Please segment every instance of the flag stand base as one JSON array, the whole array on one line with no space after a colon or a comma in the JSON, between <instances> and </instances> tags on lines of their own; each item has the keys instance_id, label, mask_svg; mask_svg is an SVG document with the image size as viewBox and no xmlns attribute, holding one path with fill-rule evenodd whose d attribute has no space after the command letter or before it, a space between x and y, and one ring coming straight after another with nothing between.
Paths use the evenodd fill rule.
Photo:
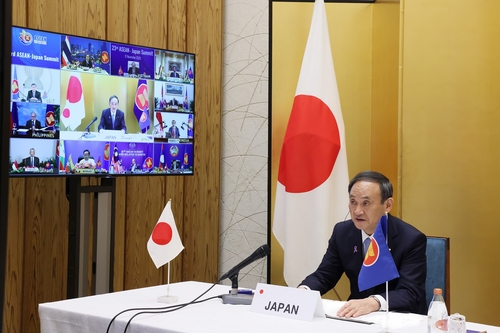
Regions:
<instances>
[{"instance_id":1,"label":"flag stand base","mask_svg":"<svg viewBox=\"0 0 500 333\"><path fill-rule=\"evenodd\" d=\"M178 302L178 296L173 296L169 295L167 296L161 296L157 298L157 302L162 303L174 303Z\"/></svg>"}]
</instances>

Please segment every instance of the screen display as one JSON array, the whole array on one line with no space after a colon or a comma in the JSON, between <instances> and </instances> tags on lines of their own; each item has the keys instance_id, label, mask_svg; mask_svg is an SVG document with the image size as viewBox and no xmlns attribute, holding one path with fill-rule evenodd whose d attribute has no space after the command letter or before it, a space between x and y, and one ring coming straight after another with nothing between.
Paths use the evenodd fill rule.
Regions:
<instances>
[{"instance_id":1,"label":"screen display","mask_svg":"<svg viewBox=\"0 0 500 333\"><path fill-rule=\"evenodd\" d=\"M193 174L195 83L195 55L193 54L60 34L20 27L12 27L10 134L10 176L59 176L96 174L109 175Z\"/></svg>"}]
</instances>

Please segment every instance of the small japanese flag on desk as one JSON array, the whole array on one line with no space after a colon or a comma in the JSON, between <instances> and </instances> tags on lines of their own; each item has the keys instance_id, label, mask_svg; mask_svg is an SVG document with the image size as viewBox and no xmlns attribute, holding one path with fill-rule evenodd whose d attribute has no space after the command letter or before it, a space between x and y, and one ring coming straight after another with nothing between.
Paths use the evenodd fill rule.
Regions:
<instances>
[{"instance_id":1,"label":"small japanese flag on desk","mask_svg":"<svg viewBox=\"0 0 500 333\"><path fill-rule=\"evenodd\" d=\"M184 248L177 230L173 214L171 208L171 201L169 200L164 209L148 241L147 246L148 251L156 267L158 268L175 258Z\"/></svg>"}]
</instances>

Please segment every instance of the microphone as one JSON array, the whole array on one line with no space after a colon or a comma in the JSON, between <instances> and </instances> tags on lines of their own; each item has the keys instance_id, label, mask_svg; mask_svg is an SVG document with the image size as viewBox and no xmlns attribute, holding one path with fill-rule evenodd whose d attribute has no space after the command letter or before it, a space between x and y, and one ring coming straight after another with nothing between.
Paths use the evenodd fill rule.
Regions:
<instances>
[{"instance_id":1,"label":"microphone","mask_svg":"<svg viewBox=\"0 0 500 333\"><path fill-rule=\"evenodd\" d=\"M240 270L256 260L263 258L269 255L270 251L269 247L266 243L257 249L249 256L241 262L235 266L226 273L222 275L219 281L223 280L227 278L231 278L239 273Z\"/></svg>"},{"instance_id":2,"label":"microphone","mask_svg":"<svg viewBox=\"0 0 500 333\"><path fill-rule=\"evenodd\" d=\"M96 121L97 121L98 117L96 115L92 120L86 127L84 131L87 131L88 132L90 128L91 125Z\"/></svg>"}]
</instances>

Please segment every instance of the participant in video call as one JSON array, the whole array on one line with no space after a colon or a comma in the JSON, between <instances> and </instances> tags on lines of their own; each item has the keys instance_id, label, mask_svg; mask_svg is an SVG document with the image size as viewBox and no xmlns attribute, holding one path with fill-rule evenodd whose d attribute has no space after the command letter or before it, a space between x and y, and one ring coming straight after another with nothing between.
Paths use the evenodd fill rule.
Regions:
<instances>
[{"instance_id":1,"label":"participant in video call","mask_svg":"<svg viewBox=\"0 0 500 333\"><path fill-rule=\"evenodd\" d=\"M30 102L41 102L42 100L41 96L41 92L37 91L37 85L34 83L31 84L31 89L28 93L27 96L27 100Z\"/></svg>"},{"instance_id":2,"label":"participant in video call","mask_svg":"<svg viewBox=\"0 0 500 333\"><path fill-rule=\"evenodd\" d=\"M88 53L85 57L85 60L81 63L81 67L89 67L89 68L93 67L93 64L89 54Z\"/></svg>"},{"instance_id":3,"label":"participant in video call","mask_svg":"<svg viewBox=\"0 0 500 333\"><path fill-rule=\"evenodd\" d=\"M128 72L129 75L139 75L140 73L139 68L135 66L137 66L135 62L132 62L131 65L131 67L129 67Z\"/></svg>"},{"instance_id":4,"label":"participant in video call","mask_svg":"<svg viewBox=\"0 0 500 333\"><path fill-rule=\"evenodd\" d=\"M179 138L180 134L179 129L176 125L176 121L174 120L172 120L172 125L169 129L169 133L171 138Z\"/></svg>"},{"instance_id":5,"label":"participant in video call","mask_svg":"<svg viewBox=\"0 0 500 333\"><path fill-rule=\"evenodd\" d=\"M139 166L136 162L136 160L134 157L131 162L131 164L129 170L130 172L134 172L140 170L140 164Z\"/></svg>"},{"instance_id":6,"label":"participant in video call","mask_svg":"<svg viewBox=\"0 0 500 333\"><path fill-rule=\"evenodd\" d=\"M83 159L80 160L76 165L77 168L89 168L94 169L96 166L96 164L93 158L90 157L90 151L87 149L83 151Z\"/></svg>"},{"instance_id":7,"label":"participant in video call","mask_svg":"<svg viewBox=\"0 0 500 333\"><path fill-rule=\"evenodd\" d=\"M114 95L109 98L109 108L103 110L101 116L100 123L98 127L98 130L101 134L103 130L120 130L124 133L126 133L126 127L124 115L124 112L118 109L119 103L118 96Z\"/></svg>"},{"instance_id":8,"label":"participant in video call","mask_svg":"<svg viewBox=\"0 0 500 333\"><path fill-rule=\"evenodd\" d=\"M177 73L177 69L176 66L173 66L173 69L171 73L170 72L170 77L180 78L178 77L180 77L178 71Z\"/></svg>"},{"instance_id":9,"label":"participant in video call","mask_svg":"<svg viewBox=\"0 0 500 333\"><path fill-rule=\"evenodd\" d=\"M41 129L41 124L39 120L37 120L37 116L35 112L33 112L30 114L30 118L26 123L25 128L27 129L34 130Z\"/></svg>"},{"instance_id":10,"label":"participant in video call","mask_svg":"<svg viewBox=\"0 0 500 333\"><path fill-rule=\"evenodd\" d=\"M39 167L39 159L36 155L35 157L35 149L30 147L29 156L23 159L23 166L26 167Z\"/></svg>"}]
</instances>

